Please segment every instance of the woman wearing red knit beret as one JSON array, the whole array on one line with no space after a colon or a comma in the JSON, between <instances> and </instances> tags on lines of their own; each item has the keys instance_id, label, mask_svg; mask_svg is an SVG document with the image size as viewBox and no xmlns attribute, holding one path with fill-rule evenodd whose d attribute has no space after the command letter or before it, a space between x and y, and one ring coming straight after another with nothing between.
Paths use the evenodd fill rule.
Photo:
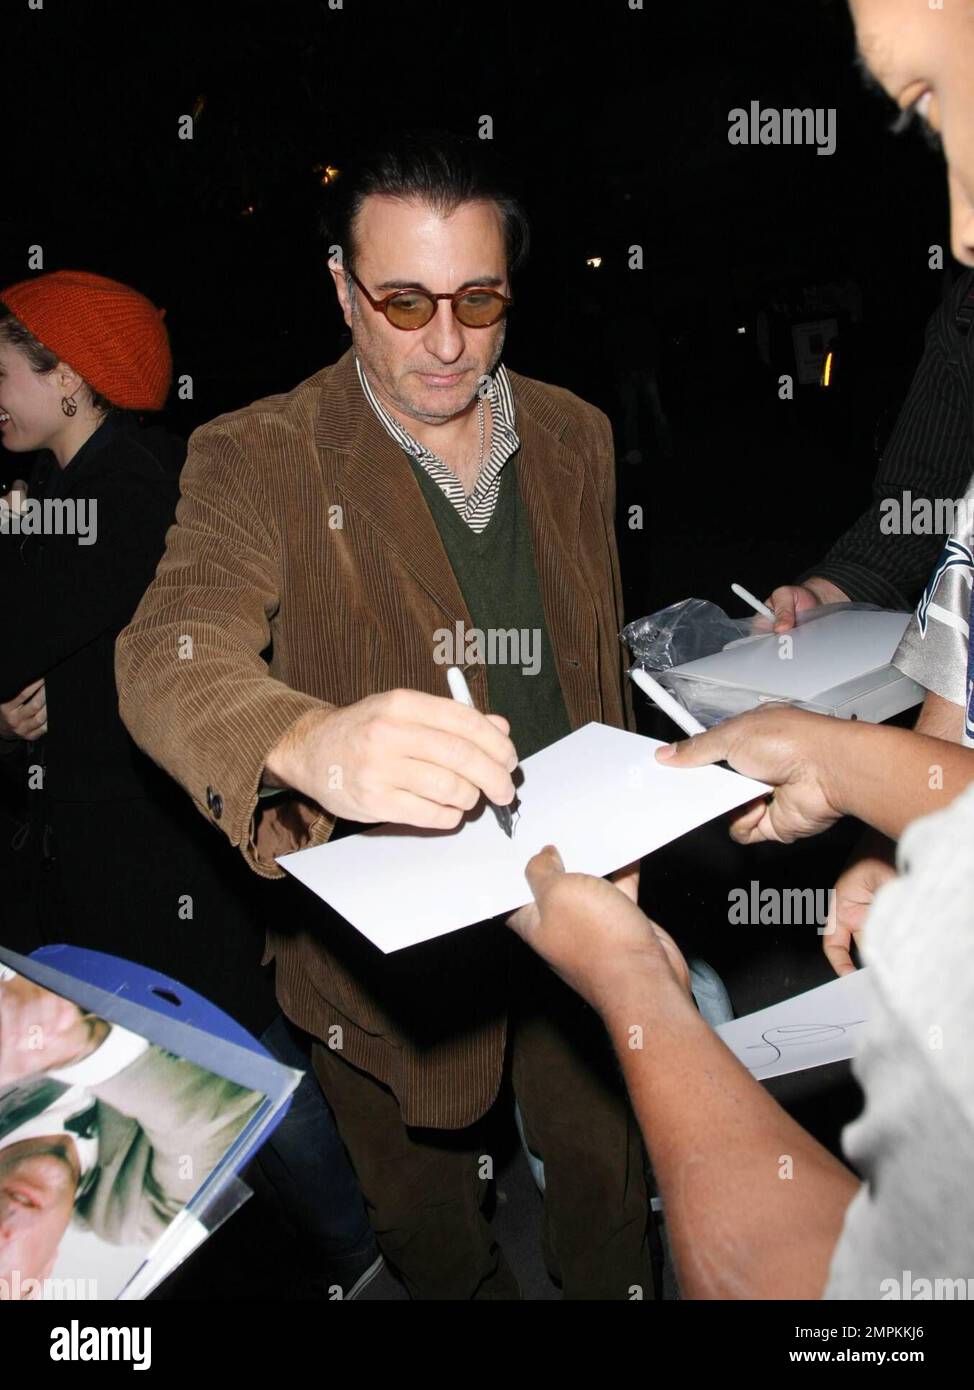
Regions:
<instances>
[{"instance_id":1,"label":"woman wearing red knit beret","mask_svg":"<svg viewBox=\"0 0 974 1390\"><path fill-rule=\"evenodd\" d=\"M7 629L0 647L0 756L0 766L27 800L27 819L14 836L12 857L0 847L4 905L0 944L25 953L42 944L65 942L129 957L197 989L261 1037L281 1060L310 1072L310 1062L277 1007L270 977L260 966L264 943L253 879L225 838L212 832L180 787L137 749L118 716L113 648L154 574L175 509L185 444L159 426L140 427L136 414L163 408L173 368L162 312L134 289L94 274L56 271L0 291L0 443L0 477L26 473L21 455L36 455L29 490L20 482L0 497L0 586ZM322 1092L309 1074L296 1092L290 1112L258 1159L264 1185L284 1219L303 1235L316 1289L339 1287L354 1298L382 1266L360 1191ZM28 881L19 903L10 884ZM33 530L31 513L38 513L47 529ZM193 659L189 649L171 654L174 660ZM73 529L58 529L54 509ZM8 871L11 857L25 872Z\"/></svg>"},{"instance_id":2,"label":"woman wearing red knit beret","mask_svg":"<svg viewBox=\"0 0 974 1390\"><path fill-rule=\"evenodd\" d=\"M16 481L0 502L0 584L8 626L0 651L0 749L6 776L26 802L26 821L14 837L13 859L28 890L12 912L8 891L2 944L23 951L51 942L67 942L128 956L196 987L259 1031L275 1012L271 990L259 965L262 949L246 877L171 780L135 747L118 717L113 660L115 638L130 618L153 575L174 515L185 444L160 426L141 427L137 414L162 410L171 384L172 360L163 315L147 298L124 284L87 272L57 271L0 290L0 443L0 474L10 480L31 470L30 486Z\"/></svg>"}]
</instances>

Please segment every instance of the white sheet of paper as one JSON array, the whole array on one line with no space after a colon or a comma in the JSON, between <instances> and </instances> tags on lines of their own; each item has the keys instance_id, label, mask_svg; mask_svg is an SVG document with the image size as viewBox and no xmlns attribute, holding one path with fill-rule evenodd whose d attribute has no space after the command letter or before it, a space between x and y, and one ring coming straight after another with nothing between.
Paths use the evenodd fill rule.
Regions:
<instances>
[{"instance_id":1,"label":"white sheet of paper","mask_svg":"<svg viewBox=\"0 0 974 1390\"><path fill-rule=\"evenodd\" d=\"M870 1009L868 970L864 968L739 1019L717 1026L716 1032L757 1079L766 1079L850 1058L855 1055Z\"/></svg>"},{"instance_id":2,"label":"white sheet of paper","mask_svg":"<svg viewBox=\"0 0 974 1390\"><path fill-rule=\"evenodd\" d=\"M675 675L707 679L788 699L811 701L821 693L867 673L889 665L909 621L910 614L866 611L838 611L807 623L784 635L792 640L790 645L774 634L754 636L714 654L674 668Z\"/></svg>"},{"instance_id":3,"label":"white sheet of paper","mask_svg":"<svg viewBox=\"0 0 974 1390\"><path fill-rule=\"evenodd\" d=\"M282 856L278 862L349 921L384 953L397 950L515 909L532 899L523 871L529 859L548 842L557 846L568 871L605 875L653 851L715 817L769 791L766 785L714 766L679 770L655 762L659 741L593 722L524 760L513 840L508 838L485 802L455 830L445 832L384 825L324 845Z\"/></svg>"}]
</instances>

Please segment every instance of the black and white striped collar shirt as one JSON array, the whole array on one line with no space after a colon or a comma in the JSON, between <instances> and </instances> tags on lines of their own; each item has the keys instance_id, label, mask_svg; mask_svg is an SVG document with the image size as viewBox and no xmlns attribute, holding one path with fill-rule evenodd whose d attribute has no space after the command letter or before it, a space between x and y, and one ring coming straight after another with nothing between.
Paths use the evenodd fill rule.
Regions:
<instances>
[{"instance_id":1,"label":"black and white striped collar shirt","mask_svg":"<svg viewBox=\"0 0 974 1390\"><path fill-rule=\"evenodd\" d=\"M472 492L467 496L459 479L439 457L405 430L375 396L356 353L354 358L359 379L366 398L391 437L419 462L474 532L482 532L492 517L498 494L503 466L521 445L515 426L515 405L511 383L503 364L499 364L492 376L488 398L491 409L491 448Z\"/></svg>"}]
</instances>

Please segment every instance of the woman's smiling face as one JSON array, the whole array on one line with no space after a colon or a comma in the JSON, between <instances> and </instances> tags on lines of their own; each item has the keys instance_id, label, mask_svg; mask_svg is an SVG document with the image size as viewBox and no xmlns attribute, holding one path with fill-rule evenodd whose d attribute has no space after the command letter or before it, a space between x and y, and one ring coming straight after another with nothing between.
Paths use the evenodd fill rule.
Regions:
<instances>
[{"instance_id":1,"label":"woman's smiling face","mask_svg":"<svg viewBox=\"0 0 974 1390\"><path fill-rule=\"evenodd\" d=\"M26 355L20 347L0 342L0 441L6 449L18 453L32 451L47 447L51 435L63 422L63 414L60 408L60 393L55 379L56 373L38 373L33 370Z\"/></svg>"},{"instance_id":2,"label":"woman's smiling face","mask_svg":"<svg viewBox=\"0 0 974 1390\"><path fill-rule=\"evenodd\" d=\"M924 0L850 0L860 51L868 69L902 110L912 109L940 138L946 159L951 205L951 235L953 255L962 263L974 267L974 0L946 0L942 8L933 8Z\"/></svg>"}]
</instances>

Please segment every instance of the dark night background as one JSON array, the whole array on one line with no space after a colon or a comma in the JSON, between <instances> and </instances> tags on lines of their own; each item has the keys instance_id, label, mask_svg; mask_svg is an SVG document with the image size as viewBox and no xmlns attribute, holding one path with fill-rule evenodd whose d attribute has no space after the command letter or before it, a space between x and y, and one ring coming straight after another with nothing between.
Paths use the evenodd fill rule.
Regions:
<instances>
[{"instance_id":1,"label":"dark night background","mask_svg":"<svg viewBox=\"0 0 974 1390\"><path fill-rule=\"evenodd\" d=\"M51 0L34 12L22 0L5 18L5 126L0 275L4 284L28 275L27 247L41 244L45 269L86 268L130 282L166 308L178 374L192 374L194 399L170 402L169 423L184 434L212 416L296 383L339 355L346 345L317 223L326 198L320 167L342 167L362 137L396 124L442 125L471 134L484 113L524 193L533 226L533 253L517 284L504 359L517 371L572 388L619 420L616 365L653 351L675 454L663 464L649 427L642 467L619 467L620 505L643 504L646 529L623 535L629 617L691 593L723 601L732 576L763 592L816 558L867 498L875 459L919 356L923 324L945 287L945 273L928 269L928 246L949 242L942 163L917 138L888 135L891 103L866 91L853 63L852 31L845 4L807 0L629 9L624 0L583 8L353 0L337 11L313 0L264 6L162 7L102 0L79 9ZM777 377L795 366L779 354L769 367L756 354L755 319L772 301L841 281L855 283L862 300L862 323L843 323L834 386L796 389L795 401L778 401ZM836 107L837 149L826 157L807 147L731 146L727 112L754 100L763 106ZM177 138L178 118L201 107L192 141ZM644 270L626 268L631 244L643 246Z\"/></svg>"},{"instance_id":2,"label":"dark night background","mask_svg":"<svg viewBox=\"0 0 974 1390\"><path fill-rule=\"evenodd\" d=\"M920 355L924 324L952 277L943 164L917 137L888 134L893 104L864 89L845 5L824 0L762 0L629 9L625 0L586 6L348 1L337 11L322 3L183 7L131 3L8 2L4 19L1 284L28 276L28 246L42 245L45 269L86 268L129 282L166 308L177 374L192 374L195 398L171 403L166 422L183 435L214 415L291 386L337 357L347 344L316 224L326 198L321 169L345 167L360 139L390 125L440 125L469 134L490 114L496 143L517 174L533 225L533 252L515 287L504 361L519 372L568 387L607 411L616 427L621 550L628 620L691 594L730 607L735 578L762 596L816 560L866 503L877 458ZM727 886L760 882L825 888L833 883L855 828L845 827L804 846L740 851L718 825L683 840L644 865L644 906L724 972L739 1014L831 977L817 937L795 928L727 928ZM726 113L755 99L763 106L836 108L837 151L828 158L807 147L731 146ZM789 323L832 315L801 307L835 298L861 300L861 315L842 312L833 385L795 386L795 400L778 400L778 375L794 371ZM845 1066L778 1082L775 1093L834 1147L839 1125L859 1104ZM626 462L618 377L633 366L655 368L667 437L645 410L638 422L640 462ZM772 354L760 360L756 332L761 313L772 326ZM177 138L178 118L199 111L193 141ZM930 245L945 246L945 271L928 269ZM631 504L644 506L643 531L624 525ZM628 247L643 246L644 270L627 269ZM644 716L645 732L672 733Z\"/></svg>"}]
</instances>

